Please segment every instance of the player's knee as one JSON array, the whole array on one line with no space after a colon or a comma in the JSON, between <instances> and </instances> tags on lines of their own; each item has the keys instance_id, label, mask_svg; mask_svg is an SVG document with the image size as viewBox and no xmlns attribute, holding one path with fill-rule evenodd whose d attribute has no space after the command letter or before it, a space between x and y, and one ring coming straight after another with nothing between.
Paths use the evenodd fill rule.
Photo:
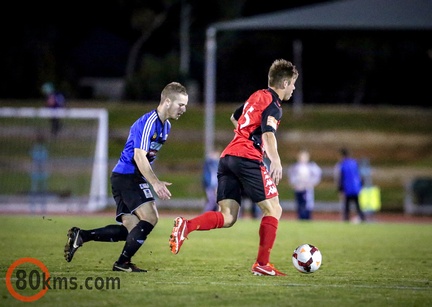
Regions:
<instances>
[{"instance_id":1,"label":"player's knee","mask_svg":"<svg viewBox=\"0 0 432 307\"><path fill-rule=\"evenodd\" d=\"M274 198L272 199L263 201L258 203L258 205L260 208L262 212L263 216L272 216L278 219L280 219L282 215L282 208L278 200L278 198Z\"/></svg>"},{"instance_id":2,"label":"player's knee","mask_svg":"<svg viewBox=\"0 0 432 307\"><path fill-rule=\"evenodd\" d=\"M137 228L139 228L139 233L138 238L144 241L153 229L154 227L153 225L146 221L141 221L137 224Z\"/></svg>"},{"instance_id":3,"label":"player's knee","mask_svg":"<svg viewBox=\"0 0 432 307\"><path fill-rule=\"evenodd\" d=\"M148 202L137 208L134 212L134 213L138 218L141 221L146 221L153 225L154 226L156 225L159 219L159 215L154 202Z\"/></svg>"},{"instance_id":4,"label":"player's knee","mask_svg":"<svg viewBox=\"0 0 432 307\"><path fill-rule=\"evenodd\" d=\"M141 221L145 221L153 225L153 227L154 225L155 227L158 222L159 218L157 215L147 215L145 218L140 220Z\"/></svg>"},{"instance_id":5,"label":"player's knee","mask_svg":"<svg viewBox=\"0 0 432 307\"><path fill-rule=\"evenodd\" d=\"M279 204L278 206L276 206L272 209L274 209L272 213L272 216L277 217L275 218L280 219L282 214L282 208Z\"/></svg>"},{"instance_id":6,"label":"player's knee","mask_svg":"<svg viewBox=\"0 0 432 307\"><path fill-rule=\"evenodd\" d=\"M132 214L126 214L122 215L122 222L123 226L125 226L129 232L139 223L139 221L138 217Z\"/></svg>"},{"instance_id":7,"label":"player's knee","mask_svg":"<svg viewBox=\"0 0 432 307\"><path fill-rule=\"evenodd\" d=\"M237 220L237 215L234 216L233 214L229 213L230 214L222 213L224 217L224 223L223 227L226 228L228 228L234 225Z\"/></svg>"}]
</instances>

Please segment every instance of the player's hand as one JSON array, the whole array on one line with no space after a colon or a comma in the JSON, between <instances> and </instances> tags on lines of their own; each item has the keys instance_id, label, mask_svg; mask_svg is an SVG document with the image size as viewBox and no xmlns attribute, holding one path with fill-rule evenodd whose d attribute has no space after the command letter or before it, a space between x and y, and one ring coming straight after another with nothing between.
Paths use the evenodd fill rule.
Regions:
<instances>
[{"instance_id":1,"label":"player's hand","mask_svg":"<svg viewBox=\"0 0 432 307\"><path fill-rule=\"evenodd\" d=\"M277 186L282 178L283 173L283 169L281 165L275 163L273 166L273 162L270 166L270 175Z\"/></svg>"},{"instance_id":2,"label":"player's hand","mask_svg":"<svg viewBox=\"0 0 432 307\"><path fill-rule=\"evenodd\" d=\"M154 191L155 191L159 198L163 200L167 200L171 198L171 194L167 187L168 186L172 184L172 183L161 181L157 181L153 186Z\"/></svg>"}]
</instances>

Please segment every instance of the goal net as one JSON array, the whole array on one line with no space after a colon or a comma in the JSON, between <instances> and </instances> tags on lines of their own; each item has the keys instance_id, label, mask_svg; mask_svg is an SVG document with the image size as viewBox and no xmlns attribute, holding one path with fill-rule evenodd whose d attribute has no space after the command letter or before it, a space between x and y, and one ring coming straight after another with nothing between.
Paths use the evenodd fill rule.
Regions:
<instances>
[{"instance_id":1,"label":"goal net","mask_svg":"<svg viewBox=\"0 0 432 307\"><path fill-rule=\"evenodd\" d=\"M0 113L0 211L30 211L34 213L43 212L63 211L68 212L95 211L105 208L107 204L108 131L108 113L105 109L85 108L54 109L44 108L16 108L2 107Z\"/></svg>"}]
</instances>

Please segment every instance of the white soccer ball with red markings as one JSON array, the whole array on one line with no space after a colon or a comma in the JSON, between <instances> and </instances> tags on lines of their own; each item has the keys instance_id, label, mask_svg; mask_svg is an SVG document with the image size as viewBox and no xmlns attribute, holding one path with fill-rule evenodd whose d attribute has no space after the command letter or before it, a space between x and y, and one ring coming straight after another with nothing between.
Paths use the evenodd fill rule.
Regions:
<instances>
[{"instance_id":1,"label":"white soccer ball with red markings","mask_svg":"<svg viewBox=\"0 0 432 307\"><path fill-rule=\"evenodd\" d=\"M320 268L322 261L322 255L320 251L317 247L310 244L304 244L297 247L294 251L292 257L292 261L294 266L299 272L304 273L312 273L316 271Z\"/></svg>"}]
</instances>

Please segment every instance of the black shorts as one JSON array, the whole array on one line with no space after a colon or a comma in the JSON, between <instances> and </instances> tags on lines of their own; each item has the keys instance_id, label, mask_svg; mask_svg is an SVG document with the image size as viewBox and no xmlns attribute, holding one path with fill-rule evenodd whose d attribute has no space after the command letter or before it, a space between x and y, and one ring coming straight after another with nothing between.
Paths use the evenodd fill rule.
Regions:
<instances>
[{"instance_id":1,"label":"black shorts","mask_svg":"<svg viewBox=\"0 0 432 307\"><path fill-rule=\"evenodd\" d=\"M154 201L155 199L150 188L150 186L143 177L132 174L126 174L112 173L111 177L112 193L117 206L116 216L116 220L121 223L121 215L126 214L132 214L138 207L147 202Z\"/></svg>"},{"instance_id":2,"label":"black shorts","mask_svg":"<svg viewBox=\"0 0 432 307\"><path fill-rule=\"evenodd\" d=\"M240 157L232 156L228 155L220 159L218 169L218 180L217 201L228 199L235 199L240 205L241 203L242 194L246 195L255 203L278 196L278 192L276 186L267 171L266 167L261 162Z\"/></svg>"}]
</instances>

